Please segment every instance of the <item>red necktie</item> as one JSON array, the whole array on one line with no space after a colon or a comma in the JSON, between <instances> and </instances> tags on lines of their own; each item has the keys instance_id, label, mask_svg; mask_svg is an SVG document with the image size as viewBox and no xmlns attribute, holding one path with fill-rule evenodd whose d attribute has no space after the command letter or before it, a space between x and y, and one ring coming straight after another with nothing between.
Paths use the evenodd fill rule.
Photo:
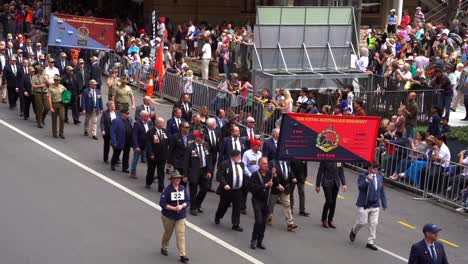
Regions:
<instances>
[{"instance_id":1,"label":"red necktie","mask_svg":"<svg viewBox=\"0 0 468 264\"><path fill-rule=\"evenodd\" d=\"M251 141L254 140L253 131L253 129L250 129L250 139Z\"/></svg>"}]
</instances>

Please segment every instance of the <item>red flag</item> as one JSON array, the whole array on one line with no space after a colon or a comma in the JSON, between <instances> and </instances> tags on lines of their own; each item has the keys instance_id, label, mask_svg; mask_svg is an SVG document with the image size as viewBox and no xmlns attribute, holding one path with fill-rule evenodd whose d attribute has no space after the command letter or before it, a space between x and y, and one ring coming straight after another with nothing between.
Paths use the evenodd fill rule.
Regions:
<instances>
[{"instance_id":1,"label":"red flag","mask_svg":"<svg viewBox=\"0 0 468 264\"><path fill-rule=\"evenodd\" d=\"M156 63L155 62L154 69L155 70L156 70L158 74L158 83L159 91L162 92L162 84L164 72L163 61L163 45L162 42L159 46Z\"/></svg>"}]
</instances>

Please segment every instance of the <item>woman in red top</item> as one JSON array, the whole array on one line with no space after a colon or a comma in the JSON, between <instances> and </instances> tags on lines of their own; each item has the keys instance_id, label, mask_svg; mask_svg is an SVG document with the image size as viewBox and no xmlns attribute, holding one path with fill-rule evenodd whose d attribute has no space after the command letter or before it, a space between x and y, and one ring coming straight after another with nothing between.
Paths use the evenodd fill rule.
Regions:
<instances>
[{"instance_id":1,"label":"woman in red top","mask_svg":"<svg viewBox=\"0 0 468 264\"><path fill-rule=\"evenodd\" d=\"M404 10L403 15L401 19L401 20L400 24L402 28L404 28L409 24L410 24L411 17L409 15L408 10Z\"/></svg>"}]
</instances>

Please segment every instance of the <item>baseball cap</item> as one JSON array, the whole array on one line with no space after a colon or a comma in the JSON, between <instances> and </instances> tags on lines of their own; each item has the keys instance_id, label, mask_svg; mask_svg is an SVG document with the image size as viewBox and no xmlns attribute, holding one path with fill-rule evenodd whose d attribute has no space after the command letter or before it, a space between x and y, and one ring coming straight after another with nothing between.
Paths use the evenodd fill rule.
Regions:
<instances>
[{"instance_id":1,"label":"baseball cap","mask_svg":"<svg viewBox=\"0 0 468 264\"><path fill-rule=\"evenodd\" d=\"M255 140L251 140L251 146L261 146L262 144L262 142L260 140L254 139Z\"/></svg>"},{"instance_id":2,"label":"baseball cap","mask_svg":"<svg viewBox=\"0 0 468 264\"><path fill-rule=\"evenodd\" d=\"M441 231L441 230L443 230L436 225L431 223L427 223L429 224L424 225L423 229L423 233L429 232L430 233L437 233Z\"/></svg>"},{"instance_id":3,"label":"baseball cap","mask_svg":"<svg viewBox=\"0 0 468 264\"><path fill-rule=\"evenodd\" d=\"M197 131L196 130L193 134L194 138L203 138L203 134L201 132Z\"/></svg>"}]
</instances>

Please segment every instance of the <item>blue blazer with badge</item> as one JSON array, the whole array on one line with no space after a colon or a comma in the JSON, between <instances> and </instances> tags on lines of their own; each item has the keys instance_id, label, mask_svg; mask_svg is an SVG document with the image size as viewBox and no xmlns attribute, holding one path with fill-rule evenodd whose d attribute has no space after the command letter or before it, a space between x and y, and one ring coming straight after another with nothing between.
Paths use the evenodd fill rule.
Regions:
<instances>
[{"instance_id":1,"label":"blue blazer with badge","mask_svg":"<svg viewBox=\"0 0 468 264\"><path fill-rule=\"evenodd\" d=\"M224 137L222 143L220 146L220 154L218 160L219 164L224 161L230 159L230 153L231 153L233 149L232 142L232 137ZM241 155L243 156L244 153L247 149L246 139L242 137L238 137L241 147Z\"/></svg>"},{"instance_id":2,"label":"blue blazer with badge","mask_svg":"<svg viewBox=\"0 0 468 264\"><path fill-rule=\"evenodd\" d=\"M125 146L125 126L123 121L121 117L119 116L112 121L111 128L111 145L117 149L123 149ZM133 129L133 121L131 117L128 117L129 122Z\"/></svg>"},{"instance_id":3,"label":"blue blazer with badge","mask_svg":"<svg viewBox=\"0 0 468 264\"><path fill-rule=\"evenodd\" d=\"M269 162L273 160L276 160L276 147L273 139L272 138L264 142L262 150L262 153L263 157L267 157Z\"/></svg>"},{"instance_id":4,"label":"blue blazer with badge","mask_svg":"<svg viewBox=\"0 0 468 264\"><path fill-rule=\"evenodd\" d=\"M82 110L88 112L86 113L90 113L93 111L97 112L96 113L96 114L100 114L103 110L103 105L101 93L101 90L97 89L95 89L96 97L96 107L94 110L94 104L92 96L91 88L87 88L83 90L81 101L81 106Z\"/></svg>"},{"instance_id":5,"label":"blue blazer with badge","mask_svg":"<svg viewBox=\"0 0 468 264\"><path fill-rule=\"evenodd\" d=\"M139 120L134 123L132 131L132 145L134 149L139 147L141 151L145 150L146 146L147 137L147 133L146 131L142 120ZM148 123L148 132L153 126L153 124L151 120L149 120Z\"/></svg>"},{"instance_id":6,"label":"blue blazer with badge","mask_svg":"<svg viewBox=\"0 0 468 264\"><path fill-rule=\"evenodd\" d=\"M410 254L408 264L432 264L434 263L429 250L424 239L419 242L412 245ZM436 241L434 242L436 254L437 259L436 264L448 264L448 262L445 251L443 246L440 242Z\"/></svg>"},{"instance_id":7,"label":"blue blazer with badge","mask_svg":"<svg viewBox=\"0 0 468 264\"><path fill-rule=\"evenodd\" d=\"M359 192L357 201L355 206L362 207L366 207L366 200L367 202L367 207L372 208L379 208L381 204L384 209L388 208L387 207L387 201L383 183L383 178L380 174L376 174L377 184L377 189L375 189L373 182L367 182L366 178L369 173L367 172L360 175L358 181L358 186Z\"/></svg>"},{"instance_id":8,"label":"blue blazer with badge","mask_svg":"<svg viewBox=\"0 0 468 264\"><path fill-rule=\"evenodd\" d=\"M180 132L178 126L177 126L175 118L172 118L167 120L166 127L167 133L169 137L175 134ZM180 118L180 123L184 122L185 120L182 118Z\"/></svg>"}]
</instances>

